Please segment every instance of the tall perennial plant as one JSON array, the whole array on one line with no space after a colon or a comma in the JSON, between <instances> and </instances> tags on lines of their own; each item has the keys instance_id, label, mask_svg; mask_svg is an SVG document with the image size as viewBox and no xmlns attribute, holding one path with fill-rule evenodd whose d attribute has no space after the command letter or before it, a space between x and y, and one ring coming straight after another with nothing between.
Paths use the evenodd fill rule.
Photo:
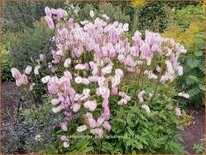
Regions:
<instances>
[{"instance_id":1,"label":"tall perennial plant","mask_svg":"<svg viewBox=\"0 0 206 155\"><path fill-rule=\"evenodd\" d=\"M75 19L68 17L67 11L60 9L52 9L45 7L45 19L50 29L56 33L52 40L57 46L50 49L52 59L50 63L43 53L40 55L35 68L28 65L22 73L16 68L11 69L12 74L16 81L17 86L23 86L27 92L33 91L35 83L31 83L31 75L40 76L41 72L41 63L46 62L51 73L41 79L43 85L47 87L48 93L53 96L51 103L53 107L51 110L55 113L60 113L64 115L64 119L60 123L61 128L65 133L61 138L64 147L69 147L69 140L67 136L69 131L69 124L74 116L78 116L79 121L75 132L86 132L97 136L101 139L105 132L109 132L113 126L110 125L111 113L114 104L125 107L129 104L135 106L141 106L147 113L151 113L151 104L158 91L158 87L164 87L173 82L177 76L183 75L183 69L178 60L179 56L187 52L184 47L170 38L162 38L160 34L146 31L144 36L137 30L131 38L129 34L129 23L110 22L110 18L105 14L100 18L95 16L94 12L90 10L90 19L76 23ZM152 92L147 92L142 86L149 81L155 85ZM128 81L135 85L135 90L136 96L128 96L129 87ZM188 98L189 96L183 92L176 95ZM175 110L177 115L181 114L180 108L176 107ZM118 98L118 102L114 103L112 97Z\"/></svg>"}]
</instances>

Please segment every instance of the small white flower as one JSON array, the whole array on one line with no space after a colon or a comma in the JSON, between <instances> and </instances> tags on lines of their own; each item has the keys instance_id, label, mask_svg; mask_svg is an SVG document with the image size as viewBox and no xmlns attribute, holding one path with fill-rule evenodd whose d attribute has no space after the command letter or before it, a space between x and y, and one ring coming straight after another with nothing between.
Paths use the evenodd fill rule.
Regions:
<instances>
[{"instance_id":1,"label":"small white flower","mask_svg":"<svg viewBox=\"0 0 206 155\"><path fill-rule=\"evenodd\" d=\"M75 82L78 84L82 83L82 78L78 76L78 77L75 78Z\"/></svg>"},{"instance_id":2,"label":"small white flower","mask_svg":"<svg viewBox=\"0 0 206 155\"><path fill-rule=\"evenodd\" d=\"M150 113L150 108L148 107L149 106L144 104L143 103L142 108L146 110L147 113Z\"/></svg>"},{"instance_id":3,"label":"small white flower","mask_svg":"<svg viewBox=\"0 0 206 155\"><path fill-rule=\"evenodd\" d=\"M41 67L42 66L38 65L34 68L34 73L35 75L39 75L39 70Z\"/></svg>"},{"instance_id":4,"label":"small white flower","mask_svg":"<svg viewBox=\"0 0 206 155\"><path fill-rule=\"evenodd\" d=\"M188 99L190 96L189 94L182 92L178 93L178 96L183 97Z\"/></svg>"},{"instance_id":5,"label":"small white flower","mask_svg":"<svg viewBox=\"0 0 206 155\"><path fill-rule=\"evenodd\" d=\"M82 105L76 103L72 105L73 111L74 112L78 112L81 106Z\"/></svg>"},{"instance_id":6,"label":"small white flower","mask_svg":"<svg viewBox=\"0 0 206 155\"><path fill-rule=\"evenodd\" d=\"M181 115L181 111L179 107L176 107L175 110L175 112L177 116Z\"/></svg>"},{"instance_id":7,"label":"small white flower","mask_svg":"<svg viewBox=\"0 0 206 155\"><path fill-rule=\"evenodd\" d=\"M43 83L48 83L51 78L50 76L46 76L41 79Z\"/></svg>"},{"instance_id":8,"label":"small white flower","mask_svg":"<svg viewBox=\"0 0 206 155\"><path fill-rule=\"evenodd\" d=\"M42 140L41 135L39 135L39 134L35 136L35 141L41 141Z\"/></svg>"},{"instance_id":9,"label":"small white flower","mask_svg":"<svg viewBox=\"0 0 206 155\"><path fill-rule=\"evenodd\" d=\"M90 15L93 19L94 15L94 11L92 10L90 10Z\"/></svg>"}]
</instances>

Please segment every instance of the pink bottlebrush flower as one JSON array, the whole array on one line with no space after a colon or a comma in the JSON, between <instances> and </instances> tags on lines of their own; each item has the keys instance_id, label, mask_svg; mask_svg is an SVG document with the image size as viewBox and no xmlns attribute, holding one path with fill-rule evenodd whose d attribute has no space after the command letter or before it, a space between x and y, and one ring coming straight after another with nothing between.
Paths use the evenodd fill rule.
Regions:
<instances>
[{"instance_id":1,"label":"pink bottlebrush flower","mask_svg":"<svg viewBox=\"0 0 206 155\"><path fill-rule=\"evenodd\" d=\"M104 128L109 131L111 130L111 126L108 121L105 121L103 125Z\"/></svg>"},{"instance_id":2,"label":"pink bottlebrush flower","mask_svg":"<svg viewBox=\"0 0 206 155\"><path fill-rule=\"evenodd\" d=\"M58 99L52 99L51 101L52 105L56 105L60 103L60 100Z\"/></svg>"},{"instance_id":3,"label":"pink bottlebrush flower","mask_svg":"<svg viewBox=\"0 0 206 155\"><path fill-rule=\"evenodd\" d=\"M96 135L100 138L102 138L103 134L103 130L100 128L94 128L96 129L92 129L90 130L92 134Z\"/></svg>"},{"instance_id":4,"label":"pink bottlebrush flower","mask_svg":"<svg viewBox=\"0 0 206 155\"><path fill-rule=\"evenodd\" d=\"M140 103L143 103L144 102L144 98L143 97L145 93L144 89L143 91L140 91L137 97L138 97Z\"/></svg>"},{"instance_id":5,"label":"pink bottlebrush flower","mask_svg":"<svg viewBox=\"0 0 206 155\"><path fill-rule=\"evenodd\" d=\"M175 112L177 116L181 115L181 109L178 107L176 107L175 110Z\"/></svg>"},{"instance_id":6,"label":"pink bottlebrush flower","mask_svg":"<svg viewBox=\"0 0 206 155\"><path fill-rule=\"evenodd\" d=\"M184 92L180 92L179 94L178 92L178 96L183 97L188 99L190 96L190 95Z\"/></svg>"},{"instance_id":7,"label":"pink bottlebrush flower","mask_svg":"<svg viewBox=\"0 0 206 155\"><path fill-rule=\"evenodd\" d=\"M52 111L55 113L58 113L63 109L61 105L57 106L59 107L53 108L52 107Z\"/></svg>"},{"instance_id":8,"label":"pink bottlebrush flower","mask_svg":"<svg viewBox=\"0 0 206 155\"><path fill-rule=\"evenodd\" d=\"M57 94L58 90L58 86L54 83L49 83L48 86L48 90L50 94Z\"/></svg>"},{"instance_id":9,"label":"pink bottlebrush flower","mask_svg":"<svg viewBox=\"0 0 206 155\"><path fill-rule=\"evenodd\" d=\"M70 18L68 21L68 26L71 30L73 27L73 18Z\"/></svg>"},{"instance_id":10,"label":"pink bottlebrush flower","mask_svg":"<svg viewBox=\"0 0 206 155\"><path fill-rule=\"evenodd\" d=\"M120 76L122 79L124 76L124 71L123 73L122 69L117 69L119 68L115 69L115 74Z\"/></svg>"},{"instance_id":11,"label":"pink bottlebrush flower","mask_svg":"<svg viewBox=\"0 0 206 155\"><path fill-rule=\"evenodd\" d=\"M76 131L78 132L82 132L86 130L87 128L87 126L86 125L82 125L82 126L77 127Z\"/></svg>"},{"instance_id":12,"label":"pink bottlebrush flower","mask_svg":"<svg viewBox=\"0 0 206 155\"><path fill-rule=\"evenodd\" d=\"M29 75L31 73L32 69L33 68L29 65L28 65L25 70L25 74Z\"/></svg>"},{"instance_id":13,"label":"pink bottlebrush flower","mask_svg":"<svg viewBox=\"0 0 206 155\"><path fill-rule=\"evenodd\" d=\"M133 39L136 46L141 46L142 42L143 42L141 38L141 33L138 31L137 30L132 38Z\"/></svg>"},{"instance_id":14,"label":"pink bottlebrush flower","mask_svg":"<svg viewBox=\"0 0 206 155\"><path fill-rule=\"evenodd\" d=\"M63 39L67 39L68 35L68 30L66 28L62 28L59 32L60 37Z\"/></svg>"},{"instance_id":15,"label":"pink bottlebrush flower","mask_svg":"<svg viewBox=\"0 0 206 155\"><path fill-rule=\"evenodd\" d=\"M40 80L44 83L48 83L51 78L50 76L46 76L44 77Z\"/></svg>"},{"instance_id":16,"label":"pink bottlebrush flower","mask_svg":"<svg viewBox=\"0 0 206 155\"><path fill-rule=\"evenodd\" d=\"M72 105L73 112L78 112L81 106L82 105L76 103Z\"/></svg>"},{"instance_id":17,"label":"pink bottlebrush flower","mask_svg":"<svg viewBox=\"0 0 206 155\"><path fill-rule=\"evenodd\" d=\"M103 98L102 106L104 107L108 106L109 102L109 101L106 97L104 100Z\"/></svg>"},{"instance_id":18,"label":"pink bottlebrush flower","mask_svg":"<svg viewBox=\"0 0 206 155\"><path fill-rule=\"evenodd\" d=\"M45 12L46 16L52 17L52 15L51 11L49 7L45 7Z\"/></svg>"},{"instance_id":19,"label":"pink bottlebrush flower","mask_svg":"<svg viewBox=\"0 0 206 155\"><path fill-rule=\"evenodd\" d=\"M51 17L49 16L45 16L45 19L50 29L54 29L54 23Z\"/></svg>"},{"instance_id":20,"label":"pink bottlebrush flower","mask_svg":"<svg viewBox=\"0 0 206 155\"><path fill-rule=\"evenodd\" d=\"M99 127L100 127L105 120L104 116L102 115L97 119L97 123L96 126Z\"/></svg>"},{"instance_id":21,"label":"pink bottlebrush flower","mask_svg":"<svg viewBox=\"0 0 206 155\"><path fill-rule=\"evenodd\" d=\"M20 79L21 83L25 85L28 84L28 79L26 75L24 74L22 75L21 75Z\"/></svg>"},{"instance_id":22,"label":"pink bottlebrush flower","mask_svg":"<svg viewBox=\"0 0 206 155\"><path fill-rule=\"evenodd\" d=\"M63 131L68 131L68 126L67 128L68 123L66 122L61 122L60 124L60 128L61 127Z\"/></svg>"},{"instance_id":23,"label":"pink bottlebrush flower","mask_svg":"<svg viewBox=\"0 0 206 155\"><path fill-rule=\"evenodd\" d=\"M84 107L90 110L90 111L94 111L96 109L97 105L96 101L87 101L84 103Z\"/></svg>"},{"instance_id":24,"label":"pink bottlebrush flower","mask_svg":"<svg viewBox=\"0 0 206 155\"><path fill-rule=\"evenodd\" d=\"M116 43L118 38L117 35L117 31L116 33L115 29L111 29L109 32L109 41L113 42L111 43Z\"/></svg>"},{"instance_id":25,"label":"pink bottlebrush flower","mask_svg":"<svg viewBox=\"0 0 206 155\"><path fill-rule=\"evenodd\" d=\"M44 54L40 54L39 57L40 61L44 61L45 59L45 55Z\"/></svg>"},{"instance_id":26,"label":"pink bottlebrush flower","mask_svg":"<svg viewBox=\"0 0 206 155\"><path fill-rule=\"evenodd\" d=\"M117 95L118 93L118 88L116 87L112 87L112 95Z\"/></svg>"},{"instance_id":27,"label":"pink bottlebrush flower","mask_svg":"<svg viewBox=\"0 0 206 155\"><path fill-rule=\"evenodd\" d=\"M21 76L21 74L18 69L14 68L11 68L12 77L16 78L14 79L19 79Z\"/></svg>"},{"instance_id":28,"label":"pink bottlebrush flower","mask_svg":"<svg viewBox=\"0 0 206 155\"><path fill-rule=\"evenodd\" d=\"M110 111L109 106L105 106L104 109L104 116L105 120L109 120L110 118Z\"/></svg>"},{"instance_id":29,"label":"pink bottlebrush flower","mask_svg":"<svg viewBox=\"0 0 206 155\"><path fill-rule=\"evenodd\" d=\"M120 105L126 105L128 101L124 98L123 97L120 101L119 100L117 104Z\"/></svg>"},{"instance_id":30,"label":"pink bottlebrush flower","mask_svg":"<svg viewBox=\"0 0 206 155\"><path fill-rule=\"evenodd\" d=\"M144 104L143 103L142 108L146 110L147 113L150 113L150 108L148 107L149 106Z\"/></svg>"},{"instance_id":31,"label":"pink bottlebrush flower","mask_svg":"<svg viewBox=\"0 0 206 155\"><path fill-rule=\"evenodd\" d=\"M174 74L174 71L171 61L167 60L165 62L166 66L167 64L167 69L169 73Z\"/></svg>"}]
</instances>

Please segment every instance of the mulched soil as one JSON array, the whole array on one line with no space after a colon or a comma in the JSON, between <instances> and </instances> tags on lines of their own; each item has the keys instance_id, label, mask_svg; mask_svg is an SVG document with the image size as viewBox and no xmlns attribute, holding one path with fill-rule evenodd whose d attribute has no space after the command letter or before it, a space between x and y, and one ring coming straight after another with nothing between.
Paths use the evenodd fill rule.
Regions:
<instances>
[{"instance_id":1,"label":"mulched soil","mask_svg":"<svg viewBox=\"0 0 206 155\"><path fill-rule=\"evenodd\" d=\"M195 144L200 144L200 139L204 137L205 125L205 113L204 109L196 109L192 107L189 107L188 110L187 114L193 117L191 124L189 126L185 127L184 131L181 131L181 133L183 137L184 142L182 143L185 147L186 150L190 153L195 153L195 149L194 151L193 146ZM12 113L17 106L17 104L19 101L20 93L19 95L20 91L16 86L14 82L4 82L2 85L2 109L3 111L7 109L9 111ZM2 121L3 123L6 119L6 117L3 113L2 115Z\"/></svg>"}]
</instances>

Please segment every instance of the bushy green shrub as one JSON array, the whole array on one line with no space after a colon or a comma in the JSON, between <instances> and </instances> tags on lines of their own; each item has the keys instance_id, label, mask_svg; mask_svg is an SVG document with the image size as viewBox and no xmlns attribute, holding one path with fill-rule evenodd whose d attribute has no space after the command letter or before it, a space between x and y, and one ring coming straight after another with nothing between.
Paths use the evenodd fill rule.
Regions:
<instances>
[{"instance_id":1,"label":"bushy green shrub","mask_svg":"<svg viewBox=\"0 0 206 155\"><path fill-rule=\"evenodd\" d=\"M181 58L182 63L185 64L184 75L177 80L177 87L180 89L184 89L186 93L190 95L190 100L182 100L180 101L182 105L194 105L195 107L204 106L204 98L205 86L204 82L205 72L205 59L204 61L205 53L204 54L205 46L205 42L204 23L204 18L203 5L198 6L189 6L181 10L177 10L174 17L174 21L171 21L171 25L168 28L163 34L166 37L172 37L176 40L182 44L184 44L188 51L187 55Z\"/></svg>"},{"instance_id":2,"label":"bushy green shrub","mask_svg":"<svg viewBox=\"0 0 206 155\"><path fill-rule=\"evenodd\" d=\"M26 27L34 27L33 24L36 20L40 20L40 19L44 14L44 9L47 5L48 6L55 8L63 7L64 3L62 2L57 2L53 3L49 2L5 2L3 6L3 32L5 32L8 30L14 32L22 30Z\"/></svg>"}]
</instances>

